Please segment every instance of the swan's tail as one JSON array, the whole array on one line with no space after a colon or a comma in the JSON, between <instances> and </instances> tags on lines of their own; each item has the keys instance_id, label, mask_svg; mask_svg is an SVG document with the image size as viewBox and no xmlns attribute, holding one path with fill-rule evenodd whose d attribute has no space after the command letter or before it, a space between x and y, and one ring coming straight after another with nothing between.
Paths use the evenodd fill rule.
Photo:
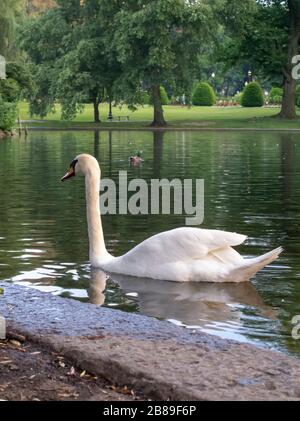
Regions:
<instances>
[{"instance_id":1,"label":"swan's tail","mask_svg":"<svg viewBox=\"0 0 300 421\"><path fill-rule=\"evenodd\" d=\"M248 280L254 276L257 272L278 258L283 249L282 247L279 247L267 253L256 258L249 259L245 259L243 263L240 267L236 268L231 271L230 276L231 282L239 282L243 281Z\"/></svg>"}]
</instances>

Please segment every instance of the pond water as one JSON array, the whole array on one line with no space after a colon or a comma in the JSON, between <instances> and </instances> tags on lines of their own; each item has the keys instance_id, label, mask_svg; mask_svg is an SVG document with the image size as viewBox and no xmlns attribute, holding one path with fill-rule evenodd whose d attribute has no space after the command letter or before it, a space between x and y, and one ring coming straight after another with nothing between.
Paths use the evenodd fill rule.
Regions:
<instances>
[{"instance_id":1,"label":"pond water","mask_svg":"<svg viewBox=\"0 0 300 421\"><path fill-rule=\"evenodd\" d=\"M26 138L5 139L0 141L0 280L27 285L62 296L133 312L139 312L194 329L198 329L224 337L268 346L287 352L300 353L300 342L291 338L291 319L300 312L300 134L267 132L135 132L131 131L97 132L84 132L34 131ZM121 277L108 278L98 270L91 273L89 265L83 178L77 177L62 185L59 180L74 157L83 152L93 154L100 161L103 177L118 180L119 171L128 170L128 179L143 178L148 182L153 178L200 178L205 180L205 217L202 227L235 231L248 235L249 239L238 250L245 256L256 256L280 245L286 250L280 259L262 271L250 282L237 285L225 284L190 283L186 284ZM115 255L122 254L150 235L185 224L185 215L110 215L102 217L108 251ZM142 149L144 161L140 167L131 167L127 157Z\"/></svg>"}]
</instances>

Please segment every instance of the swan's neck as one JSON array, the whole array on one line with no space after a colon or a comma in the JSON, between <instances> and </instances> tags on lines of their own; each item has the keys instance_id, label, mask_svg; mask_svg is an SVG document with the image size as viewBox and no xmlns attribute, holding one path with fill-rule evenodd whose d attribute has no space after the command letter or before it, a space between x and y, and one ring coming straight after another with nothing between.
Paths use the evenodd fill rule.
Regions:
<instances>
[{"instance_id":1,"label":"swan's neck","mask_svg":"<svg viewBox=\"0 0 300 421\"><path fill-rule=\"evenodd\" d=\"M109 255L106 249L105 245L100 212L100 201L99 197L100 187L100 171L96 171L87 173L85 178L86 188L86 196L87 218L88 227L89 243L89 255L92 266L99 266L101 262L106 259Z\"/></svg>"}]
</instances>

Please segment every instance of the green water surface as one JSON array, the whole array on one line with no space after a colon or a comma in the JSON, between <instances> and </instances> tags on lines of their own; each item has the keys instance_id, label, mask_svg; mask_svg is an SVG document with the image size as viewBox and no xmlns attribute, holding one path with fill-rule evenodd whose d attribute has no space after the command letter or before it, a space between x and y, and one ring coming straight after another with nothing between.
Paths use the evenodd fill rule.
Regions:
<instances>
[{"instance_id":1,"label":"green water surface","mask_svg":"<svg viewBox=\"0 0 300 421\"><path fill-rule=\"evenodd\" d=\"M268 132L135 132L131 131L97 132L34 131L26 138L0 139L0 279L34 287L60 295L134 312L139 312L194 329L198 329L225 337L270 346L286 352L300 353L300 340L293 340L291 319L300 312L300 134ZM280 245L286 250L280 259L262 271L249 283L235 285L190 283L186 284L138 279L107 279L91 274L88 259L88 246L85 211L84 182L79 176L62 185L59 180L74 157L83 152L92 154L101 162L102 176L118 181L119 171L128 171L128 179L143 178L149 183L152 178L205 179L205 215L202 227L235 231L248 235L248 241L237 249L247 257L256 256ZM107 247L110 253L118 256L153 234L185 224L185 215L111 215L102 217ZM143 151L144 162L138 167L130 167L128 157L139 150Z\"/></svg>"}]
</instances>

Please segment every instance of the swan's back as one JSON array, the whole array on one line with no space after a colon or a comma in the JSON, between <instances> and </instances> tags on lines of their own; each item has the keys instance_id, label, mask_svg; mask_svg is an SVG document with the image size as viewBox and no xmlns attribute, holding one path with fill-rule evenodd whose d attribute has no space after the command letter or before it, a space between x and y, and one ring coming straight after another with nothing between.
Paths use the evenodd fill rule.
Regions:
<instances>
[{"instance_id":1,"label":"swan's back","mask_svg":"<svg viewBox=\"0 0 300 421\"><path fill-rule=\"evenodd\" d=\"M235 233L226 232L217 230L209 230L197 228L183 227L157 234L147 239L122 256L114 259L103 267L104 269L116 273L126 273L135 276L141 276L168 280L185 281L194 279L198 271L205 280L211 280L215 275L217 266L224 266L224 261L227 269L230 262L235 262L243 258L230 247L238 245L245 241L246 236Z\"/></svg>"}]
</instances>

